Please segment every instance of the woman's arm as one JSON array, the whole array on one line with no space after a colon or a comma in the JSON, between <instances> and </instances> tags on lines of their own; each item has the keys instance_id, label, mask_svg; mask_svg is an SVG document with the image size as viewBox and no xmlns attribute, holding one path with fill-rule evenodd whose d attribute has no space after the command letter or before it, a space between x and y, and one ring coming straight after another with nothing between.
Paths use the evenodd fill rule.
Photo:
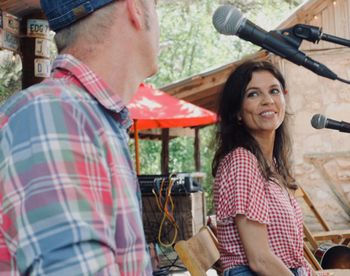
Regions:
<instances>
[{"instance_id":1,"label":"woman's arm","mask_svg":"<svg viewBox=\"0 0 350 276\"><path fill-rule=\"evenodd\" d=\"M259 275L294 275L285 265L271 250L268 243L268 237L267 228L265 224L261 224L257 222L247 219L245 215L237 215L235 218L235 222L237 226L240 237L246 254L250 268Z\"/></svg>"}]
</instances>

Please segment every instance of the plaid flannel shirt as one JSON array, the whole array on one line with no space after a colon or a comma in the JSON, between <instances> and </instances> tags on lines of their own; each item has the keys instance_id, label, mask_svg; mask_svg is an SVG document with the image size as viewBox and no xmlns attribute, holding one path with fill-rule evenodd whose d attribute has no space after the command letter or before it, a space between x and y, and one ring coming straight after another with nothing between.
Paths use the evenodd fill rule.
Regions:
<instances>
[{"instance_id":1,"label":"plaid flannel shirt","mask_svg":"<svg viewBox=\"0 0 350 276\"><path fill-rule=\"evenodd\" d=\"M140 192L127 145L127 129L131 124L127 109L106 84L85 65L69 55L61 55L54 61L52 77L17 94L0 107L0 275L16 275L20 274L51 275L151 275L151 265L145 241L140 210Z\"/></svg>"}]
</instances>

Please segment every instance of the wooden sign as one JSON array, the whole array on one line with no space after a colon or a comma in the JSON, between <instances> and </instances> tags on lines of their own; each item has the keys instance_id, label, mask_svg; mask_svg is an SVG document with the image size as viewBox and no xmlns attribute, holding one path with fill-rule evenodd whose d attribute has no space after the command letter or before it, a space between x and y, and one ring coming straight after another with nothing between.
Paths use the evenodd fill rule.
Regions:
<instances>
[{"instance_id":1,"label":"wooden sign","mask_svg":"<svg viewBox=\"0 0 350 276\"><path fill-rule=\"evenodd\" d=\"M20 44L19 35L20 30L20 26L19 19L16 17L4 11L0 10L0 48L18 52Z\"/></svg>"},{"instance_id":2,"label":"wooden sign","mask_svg":"<svg viewBox=\"0 0 350 276\"><path fill-rule=\"evenodd\" d=\"M47 59L36 58L34 61L34 73L35 77L43 77L41 78L49 77L50 75L51 66L50 65L50 61L51 60Z\"/></svg>"},{"instance_id":3,"label":"wooden sign","mask_svg":"<svg viewBox=\"0 0 350 276\"><path fill-rule=\"evenodd\" d=\"M18 18L6 12L2 12L2 17L1 15L2 21L2 28L7 31L12 33L18 36L20 32L20 23Z\"/></svg>"},{"instance_id":4,"label":"wooden sign","mask_svg":"<svg viewBox=\"0 0 350 276\"><path fill-rule=\"evenodd\" d=\"M28 19L27 22L27 36L30 37L41 37L45 38L49 36L50 30L49 25L47 20L35 19Z\"/></svg>"},{"instance_id":5,"label":"wooden sign","mask_svg":"<svg viewBox=\"0 0 350 276\"><path fill-rule=\"evenodd\" d=\"M17 52L19 49L20 42L18 37L12 33L4 29L1 29L0 27L0 48L6 49Z\"/></svg>"},{"instance_id":6,"label":"wooden sign","mask_svg":"<svg viewBox=\"0 0 350 276\"><path fill-rule=\"evenodd\" d=\"M41 38L35 38L35 56L42 57L50 58L50 45L49 40Z\"/></svg>"}]
</instances>

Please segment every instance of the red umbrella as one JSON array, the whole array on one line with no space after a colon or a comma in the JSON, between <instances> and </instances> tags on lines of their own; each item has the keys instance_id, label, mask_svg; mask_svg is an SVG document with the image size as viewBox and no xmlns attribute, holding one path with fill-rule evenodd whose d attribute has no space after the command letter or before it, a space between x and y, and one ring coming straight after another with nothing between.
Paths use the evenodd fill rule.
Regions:
<instances>
[{"instance_id":1,"label":"red umbrella","mask_svg":"<svg viewBox=\"0 0 350 276\"><path fill-rule=\"evenodd\" d=\"M137 128L140 130L144 129L161 128L186 127L204 125L215 123L217 119L216 114L208 110L179 99L154 88L150 85L146 84L141 84L136 94L128 105L128 107L132 119L137 121Z\"/></svg>"},{"instance_id":2,"label":"red umbrella","mask_svg":"<svg viewBox=\"0 0 350 276\"><path fill-rule=\"evenodd\" d=\"M162 128L187 127L212 124L217 121L217 117L215 113L190 103L167 94L159 90L155 89L150 84L141 84L137 92L131 101L127 106L130 112L130 116L134 120L135 146L136 167L137 173L139 173L138 138L138 131L143 129Z\"/></svg>"}]
</instances>

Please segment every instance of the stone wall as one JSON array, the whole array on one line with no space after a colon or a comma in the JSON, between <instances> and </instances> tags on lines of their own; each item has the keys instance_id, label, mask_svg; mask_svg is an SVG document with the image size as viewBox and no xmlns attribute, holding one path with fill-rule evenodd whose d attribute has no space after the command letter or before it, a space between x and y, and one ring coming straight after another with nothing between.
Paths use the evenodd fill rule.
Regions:
<instances>
[{"instance_id":1,"label":"stone wall","mask_svg":"<svg viewBox=\"0 0 350 276\"><path fill-rule=\"evenodd\" d=\"M350 85L320 77L310 71L274 56L273 61L279 65L287 79L289 110L291 114L291 132L293 140L293 154L294 170L297 181L311 197L316 207L333 229L350 229L350 134L327 129L316 130L311 126L310 121L313 115L319 113L336 120L350 122ZM324 64L340 77L350 80L350 49L344 49L305 53L312 58ZM322 230L316 219L311 214L310 210L303 204L306 224L313 230Z\"/></svg>"}]
</instances>

